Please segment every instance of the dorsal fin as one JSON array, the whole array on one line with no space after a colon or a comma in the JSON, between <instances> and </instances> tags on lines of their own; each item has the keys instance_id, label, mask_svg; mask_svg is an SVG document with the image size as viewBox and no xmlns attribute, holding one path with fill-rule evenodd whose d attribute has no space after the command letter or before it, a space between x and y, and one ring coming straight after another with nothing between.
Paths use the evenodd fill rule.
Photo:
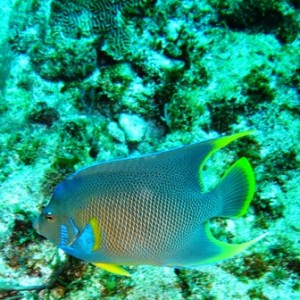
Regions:
<instances>
[{"instance_id":1,"label":"dorsal fin","mask_svg":"<svg viewBox=\"0 0 300 300\"><path fill-rule=\"evenodd\" d=\"M241 137L248 135L253 132L249 131L224 137L213 139L206 141L163 152L156 153L136 158L129 158L104 162L85 168L77 172L68 179L79 179L87 176L91 176L103 174L131 174L137 176L144 174L180 174L180 178L192 188L197 188L198 190L201 183L199 174L202 170L203 166L206 161L214 152Z\"/></svg>"}]
</instances>

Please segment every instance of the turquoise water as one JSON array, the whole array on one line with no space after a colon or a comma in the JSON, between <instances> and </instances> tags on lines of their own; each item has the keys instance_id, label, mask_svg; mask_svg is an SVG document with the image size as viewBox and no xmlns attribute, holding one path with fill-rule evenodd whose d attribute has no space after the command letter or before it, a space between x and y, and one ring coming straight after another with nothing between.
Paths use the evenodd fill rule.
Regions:
<instances>
[{"instance_id":1,"label":"turquoise water","mask_svg":"<svg viewBox=\"0 0 300 300\"><path fill-rule=\"evenodd\" d=\"M299 42L299 1L180 1L138 0L122 1L2 0L0 34L0 134L1 144L0 167L0 299L94 299L300 299L299 248L300 187L299 160L300 121L299 72L300 63ZM67 256L54 245L37 234L30 222L49 201L54 187L79 168L101 161L126 157L133 157L248 130L255 130L255 134L241 140L216 153L205 163L203 184L206 190L213 188L230 165L240 157L246 156L253 166L257 183L256 194L246 215L238 219L218 219L213 221L212 230L219 239L233 243L245 242L265 232L270 232L266 238L232 259L215 265L189 269L145 266L129 267L132 278L118 276Z\"/></svg>"}]
</instances>

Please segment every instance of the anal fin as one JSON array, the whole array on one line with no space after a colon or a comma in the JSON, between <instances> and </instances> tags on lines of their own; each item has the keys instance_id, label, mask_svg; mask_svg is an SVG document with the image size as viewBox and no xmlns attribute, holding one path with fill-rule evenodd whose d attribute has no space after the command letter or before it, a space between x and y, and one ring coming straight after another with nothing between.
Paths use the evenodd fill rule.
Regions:
<instances>
[{"instance_id":1,"label":"anal fin","mask_svg":"<svg viewBox=\"0 0 300 300\"><path fill-rule=\"evenodd\" d=\"M267 232L248 242L240 244L228 244L228 243L217 240L212 234L209 227L209 223L207 222L205 226L205 231L208 239L210 243L209 247L210 247L215 250L211 251L215 254L211 256L199 261L199 264L211 264L228 259L238 254L247 248L253 245L263 238L269 233Z\"/></svg>"},{"instance_id":2,"label":"anal fin","mask_svg":"<svg viewBox=\"0 0 300 300\"><path fill-rule=\"evenodd\" d=\"M240 244L230 244L217 240L212 234L209 227L209 222L201 225L200 232L197 230L186 244L186 247L174 255L174 258L170 259L167 263L168 266L189 267L194 267L207 264L213 264L230 258L246 249L260 240L265 237L269 233L265 233L254 239L248 242Z\"/></svg>"},{"instance_id":3,"label":"anal fin","mask_svg":"<svg viewBox=\"0 0 300 300\"><path fill-rule=\"evenodd\" d=\"M127 271L121 267L117 265L104 263L92 263L97 267L98 267L115 274L120 275L131 277L131 274Z\"/></svg>"}]
</instances>

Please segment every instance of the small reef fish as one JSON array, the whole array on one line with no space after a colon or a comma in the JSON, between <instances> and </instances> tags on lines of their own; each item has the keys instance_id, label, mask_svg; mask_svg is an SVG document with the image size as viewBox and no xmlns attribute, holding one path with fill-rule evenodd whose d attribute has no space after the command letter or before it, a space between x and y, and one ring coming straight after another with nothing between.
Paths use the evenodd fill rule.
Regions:
<instances>
[{"instance_id":1,"label":"small reef fish","mask_svg":"<svg viewBox=\"0 0 300 300\"><path fill-rule=\"evenodd\" d=\"M151 265L175 267L191 267L218 262L231 257L263 238L264 234L248 242L240 244L230 244L217 240L212 234L209 227L209 219L216 217L234 218L245 214L255 192L255 179L251 165L245 157L241 158L229 168L217 186L211 191L204 193L201 175L205 162L214 152L235 140L253 132L249 131L206 141L163 152L130 159L123 159L99 163L76 172L56 187L49 204L43 208L40 216L33 221L33 225L39 234L43 235L67 253L111 272L122 275L130 274L119 265Z\"/></svg>"}]
</instances>

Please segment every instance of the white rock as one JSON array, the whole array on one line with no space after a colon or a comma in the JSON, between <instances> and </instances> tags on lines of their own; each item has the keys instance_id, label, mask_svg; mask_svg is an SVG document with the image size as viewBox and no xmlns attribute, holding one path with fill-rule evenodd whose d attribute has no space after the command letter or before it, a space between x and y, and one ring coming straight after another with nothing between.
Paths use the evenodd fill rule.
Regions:
<instances>
[{"instance_id":1,"label":"white rock","mask_svg":"<svg viewBox=\"0 0 300 300\"><path fill-rule=\"evenodd\" d=\"M125 133L127 141L132 142L140 142L142 141L147 129L147 124L143 118L137 115L133 114L130 114L124 113L119 116L119 124Z\"/></svg>"},{"instance_id":2,"label":"white rock","mask_svg":"<svg viewBox=\"0 0 300 300\"><path fill-rule=\"evenodd\" d=\"M125 142L125 135L121 128L120 128L116 122L110 122L107 127L107 130L108 132L113 138L122 143Z\"/></svg>"}]
</instances>

